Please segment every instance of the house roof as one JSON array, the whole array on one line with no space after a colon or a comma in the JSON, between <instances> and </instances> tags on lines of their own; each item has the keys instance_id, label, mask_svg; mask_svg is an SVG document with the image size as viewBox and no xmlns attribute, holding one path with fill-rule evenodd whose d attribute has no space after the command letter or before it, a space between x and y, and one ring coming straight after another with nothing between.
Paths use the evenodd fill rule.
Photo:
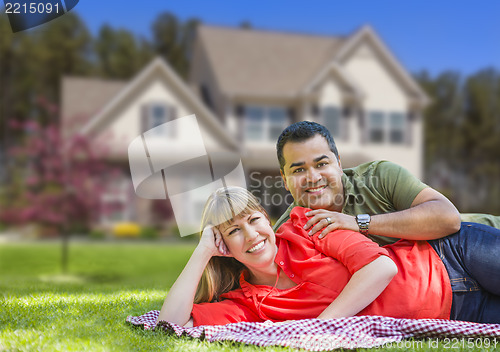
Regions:
<instances>
[{"instance_id":1,"label":"house roof","mask_svg":"<svg viewBox=\"0 0 500 352\"><path fill-rule=\"evenodd\" d=\"M208 26L200 25L198 29L198 38L202 44L215 75L219 86L223 93L230 96L241 95L260 95L268 97L281 96L295 96L334 56L344 42L344 38L273 32Z\"/></svg>"},{"instance_id":2,"label":"house roof","mask_svg":"<svg viewBox=\"0 0 500 352\"><path fill-rule=\"evenodd\" d=\"M227 96L275 97L292 98L308 92L316 82L333 70L351 90L355 97L362 98L364 93L342 68L342 64L352 50L362 41L370 41L408 91L411 97L423 105L428 104L428 97L383 43L370 26L364 26L347 37L337 37L271 32L251 29L240 29L199 25L198 30L198 39L204 50L221 91Z\"/></svg>"},{"instance_id":3,"label":"house roof","mask_svg":"<svg viewBox=\"0 0 500 352\"><path fill-rule=\"evenodd\" d=\"M62 94L61 109L63 134L67 135L79 130L117 94L121 90L126 86L127 82L114 80L106 80L98 78L93 78L73 77L67 76L62 78Z\"/></svg>"},{"instance_id":4,"label":"house roof","mask_svg":"<svg viewBox=\"0 0 500 352\"><path fill-rule=\"evenodd\" d=\"M88 134L93 133L100 124L114 117L114 109L120 104L125 104L149 82L155 78L162 78L168 81L170 86L175 87L185 100L190 103L200 122L209 127L212 132L222 144L234 149L238 148L238 143L226 133L220 122L210 110L206 108L183 81L162 58L156 58L142 70L129 82L110 82L109 87L105 81L69 78L65 80L65 85L63 89L63 105L66 109L62 114L67 121L78 120L79 129L72 128L71 132L76 130ZM77 103L77 107L70 107L71 103L77 102L79 93L83 97L82 101ZM86 117L80 123L79 114ZM84 93L84 91L94 91L91 93Z\"/></svg>"}]
</instances>

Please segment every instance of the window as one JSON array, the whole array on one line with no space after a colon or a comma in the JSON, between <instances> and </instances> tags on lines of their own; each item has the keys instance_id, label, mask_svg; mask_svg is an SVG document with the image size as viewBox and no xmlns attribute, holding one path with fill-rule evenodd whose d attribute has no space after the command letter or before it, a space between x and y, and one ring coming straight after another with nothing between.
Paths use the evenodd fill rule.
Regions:
<instances>
[{"instance_id":1,"label":"window","mask_svg":"<svg viewBox=\"0 0 500 352\"><path fill-rule=\"evenodd\" d=\"M245 124L246 122L245 130L246 140L260 140L264 139L264 109L259 107L249 107L245 109Z\"/></svg>"},{"instance_id":2,"label":"window","mask_svg":"<svg viewBox=\"0 0 500 352\"><path fill-rule=\"evenodd\" d=\"M112 224L118 222L130 220L131 207L131 203L129 199L129 195L128 182L120 176L112 182L109 182L100 197L100 220L102 224Z\"/></svg>"},{"instance_id":3,"label":"window","mask_svg":"<svg viewBox=\"0 0 500 352\"><path fill-rule=\"evenodd\" d=\"M331 134L334 138L338 138L342 136L341 129L341 113L340 109L334 106L327 106L322 109L322 124L329 130Z\"/></svg>"},{"instance_id":4,"label":"window","mask_svg":"<svg viewBox=\"0 0 500 352\"><path fill-rule=\"evenodd\" d=\"M381 112L371 112L369 115L369 127L368 137L370 142L377 143L382 143L385 139L385 115Z\"/></svg>"},{"instance_id":5,"label":"window","mask_svg":"<svg viewBox=\"0 0 500 352\"><path fill-rule=\"evenodd\" d=\"M367 126L368 140L373 143L383 143L388 142L392 144L401 144L405 142L406 136L406 131L407 115L400 112L385 113L380 111L371 111L368 116L368 124Z\"/></svg>"},{"instance_id":6,"label":"window","mask_svg":"<svg viewBox=\"0 0 500 352\"><path fill-rule=\"evenodd\" d=\"M142 128L143 132L153 129L156 136L160 136L175 137L176 133L175 129L171 126L161 126L164 124L174 119L175 117L175 109L171 106L161 103L153 103L145 106L143 118L143 124Z\"/></svg>"},{"instance_id":7,"label":"window","mask_svg":"<svg viewBox=\"0 0 500 352\"><path fill-rule=\"evenodd\" d=\"M400 144L404 142L405 122L405 115L401 113L391 113L390 116L390 130L389 134L390 142L396 144Z\"/></svg>"},{"instance_id":8,"label":"window","mask_svg":"<svg viewBox=\"0 0 500 352\"><path fill-rule=\"evenodd\" d=\"M287 111L282 108L270 108L269 111L269 139L272 141L277 141L278 138L283 130L287 125L288 120Z\"/></svg>"},{"instance_id":9,"label":"window","mask_svg":"<svg viewBox=\"0 0 500 352\"><path fill-rule=\"evenodd\" d=\"M275 142L288 123L289 117L287 110L281 107L246 106L244 109L244 120L245 140L254 141L270 141Z\"/></svg>"}]
</instances>

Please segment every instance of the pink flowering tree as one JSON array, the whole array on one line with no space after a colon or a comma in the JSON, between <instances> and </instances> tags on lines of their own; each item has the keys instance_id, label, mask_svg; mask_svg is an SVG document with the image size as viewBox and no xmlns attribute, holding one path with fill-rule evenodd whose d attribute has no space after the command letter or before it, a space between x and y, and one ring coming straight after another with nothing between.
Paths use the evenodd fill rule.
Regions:
<instances>
[{"instance_id":1,"label":"pink flowering tree","mask_svg":"<svg viewBox=\"0 0 500 352\"><path fill-rule=\"evenodd\" d=\"M14 173L15 193L11 203L5 198L1 215L3 222L15 224L34 223L53 227L61 230L87 226L97 217L96 210L100 209L99 196L102 192L105 178L108 167L102 160L98 158L87 138L77 134L66 141L61 140L59 128L54 125L42 127L35 123L28 123L21 126L28 132L22 145L9 150L8 157L13 159L11 167Z\"/></svg>"},{"instance_id":2,"label":"pink flowering tree","mask_svg":"<svg viewBox=\"0 0 500 352\"><path fill-rule=\"evenodd\" d=\"M66 139L62 139L60 127L54 124L43 126L36 122L21 123L11 120L9 128L21 130L24 136L21 142L7 152L9 181L3 190L0 202L0 222L9 225L37 224L41 229L50 229L53 234L61 235L66 243L69 233L83 229L88 230L100 213L107 210L102 208L100 197L106 186L106 182L115 176L117 169L109 164L103 157L106 153L104 147L97 147L90 138L80 134L75 134ZM40 103L47 105L45 109L55 113L55 108L42 100ZM66 264L64 259L67 245L63 245L63 271Z\"/></svg>"}]
</instances>

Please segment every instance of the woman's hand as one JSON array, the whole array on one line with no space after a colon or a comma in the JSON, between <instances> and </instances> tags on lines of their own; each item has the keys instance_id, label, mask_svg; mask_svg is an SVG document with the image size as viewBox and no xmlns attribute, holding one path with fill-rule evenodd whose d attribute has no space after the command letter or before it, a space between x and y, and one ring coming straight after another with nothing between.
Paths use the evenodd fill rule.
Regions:
<instances>
[{"instance_id":1,"label":"woman's hand","mask_svg":"<svg viewBox=\"0 0 500 352\"><path fill-rule=\"evenodd\" d=\"M192 311L194 299L197 287L204 270L207 264L213 256L231 256L224 243L221 235L217 228L213 226L208 226L203 230L201 238L199 243L185 267L170 290L165 300L159 315L158 321L164 320L175 323L182 326L192 326L192 321L190 322L190 315Z\"/></svg>"},{"instance_id":2,"label":"woman's hand","mask_svg":"<svg viewBox=\"0 0 500 352\"><path fill-rule=\"evenodd\" d=\"M204 229L198 247L205 250L213 256L231 256L223 240L222 235L216 226L208 225Z\"/></svg>"}]
</instances>

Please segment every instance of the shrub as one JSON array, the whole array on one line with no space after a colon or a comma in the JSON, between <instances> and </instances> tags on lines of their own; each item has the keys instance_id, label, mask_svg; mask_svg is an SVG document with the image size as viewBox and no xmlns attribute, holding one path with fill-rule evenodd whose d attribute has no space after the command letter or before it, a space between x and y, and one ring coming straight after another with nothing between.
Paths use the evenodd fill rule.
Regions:
<instances>
[{"instance_id":1,"label":"shrub","mask_svg":"<svg viewBox=\"0 0 500 352\"><path fill-rule=\"evenodd\" d=\"M92 239L104 239L106 236L106 234L104 230L98 229L92 229L89 234L89 237Z\"/></svg>"},{"instance_id":2,"label":"shrub","mask_svg":"<svg viewBox=\"0 0 500 352\"><path fill-rule=\"evenodd\" d=\"M138 224L130 222L125 222L121 223L118 223L113 227L112 232L115 237L122 238L137 238L139 237L141 232L141 228Z\"/></svg>"},{"instance_id":3,"label":"shrub","mask_svg":"<svg viewBox=\"0 0 500 352\"><path fill-rule=\"evenodd\" d=\"M158 230L152 227L143 227L140 232L140 237L144 239L149 239L149 240L153 239L157 239L159 237Z\"/></svg>"}]
</instances>

